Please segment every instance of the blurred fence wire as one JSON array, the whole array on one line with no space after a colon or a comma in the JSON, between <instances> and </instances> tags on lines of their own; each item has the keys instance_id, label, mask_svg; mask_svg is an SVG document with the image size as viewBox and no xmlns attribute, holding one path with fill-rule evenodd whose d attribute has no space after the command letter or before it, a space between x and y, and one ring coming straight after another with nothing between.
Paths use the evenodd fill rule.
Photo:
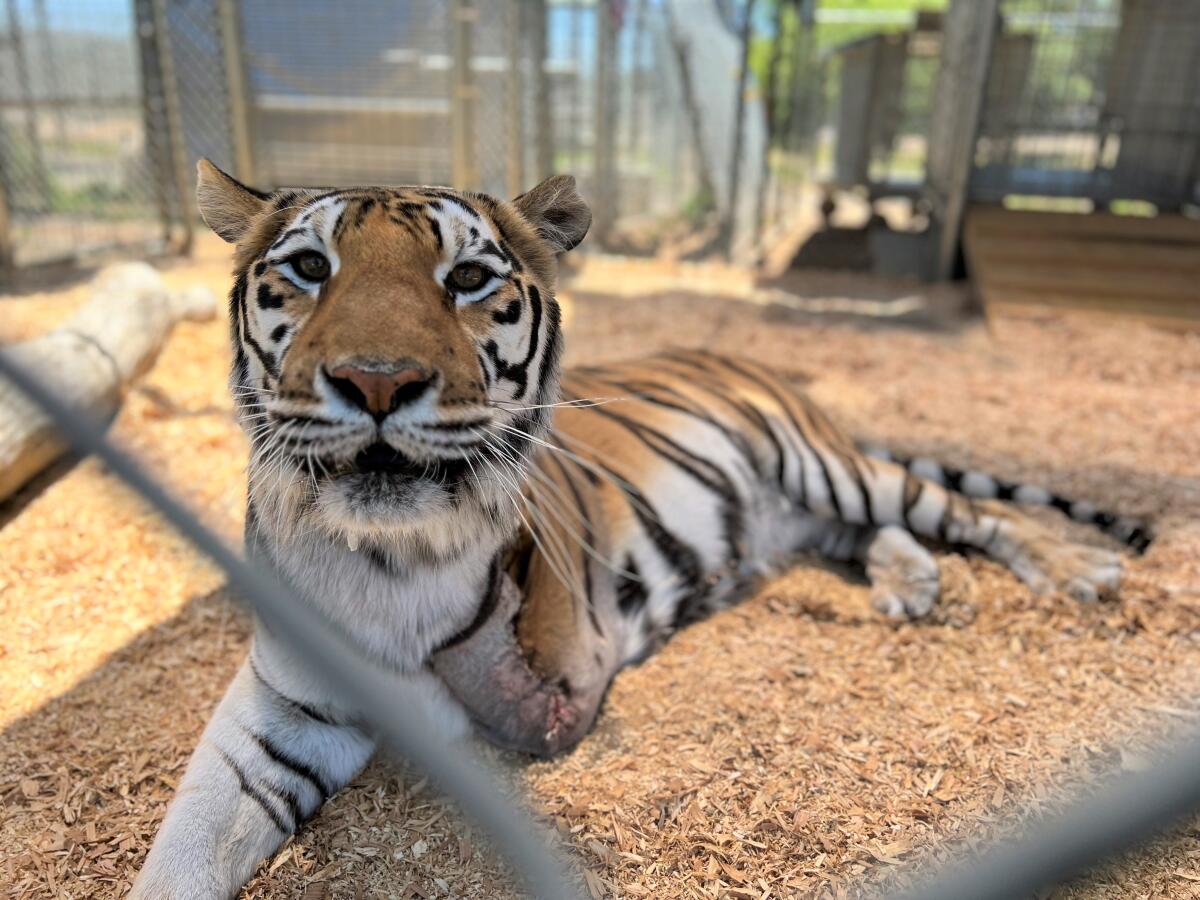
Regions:
<instances>
[{"instance_id":1,"label":"blurred fence wire","mask_svg":"<svg viewBox=\"0 0 1200 900\"><path fill-rule=\"evenodd\" d=\"M337 627L265 569L249 565L135 462L105 439L102 426L81 410L70 408L35 376L17 364L10 355L0 351L0 373L48 417L71 447L81 455L95 454L116 475L159 512L182 535L223 570L233 592L266 626L311 662L349 702L351 708L360 709L386 745L420 769L486 831L493 844L514 867L523 884L537 897L565 899L579 897L568 869L550 846L548 832L502 794L482 763L463 751L438 740L418 694L406 699L394 679L388 679L338 637Z\"/></svg>"}]
</instances>

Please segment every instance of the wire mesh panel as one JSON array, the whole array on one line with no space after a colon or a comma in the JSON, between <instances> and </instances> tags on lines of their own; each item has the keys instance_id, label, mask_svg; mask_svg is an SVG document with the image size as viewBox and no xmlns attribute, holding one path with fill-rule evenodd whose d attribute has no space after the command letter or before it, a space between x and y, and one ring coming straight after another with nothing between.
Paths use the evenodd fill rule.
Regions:
<instances>
[{"instance_id":1,"label":"wire mesh panel","mask_svg":"<svg viewBox=\"0 0 1200 900\"><path fill-rule=\"evenodd\" d=\"M168 126L159 121L166 114L159 49L152 5L121 0L5 0L0 8L0 180L7 217L9 262L18 266L74 257L94 251L123 246L162 248L171 239L172 225L182 219L182 207L171 164Z\"/></svg>"},{"instance_id":2,"label":"wire mesh panel","mask_svg":"<svg viewBox=\"0 0 1200 900\"><path fill-rule=\"evenodd\" d=\"M174 57L180 113L184 131L189 174L197 158L206 157L228 170L237 171L232 132L232 111L227 89L228 79L225 37L220 23L220 0L171 0L166 6L166 18Z\"/></svg>"},{"instance_id":3,"label":"wire mesh panel","mask_svg":"<svg viewBox=\"0 0 1200 900\"><path fill-rule=\"evenodd\" d=\"M1163 0L1007 0L1002 5L1002 37L992 61L971 192L976 200L996 200L1015 194L1085 198L1102 204L1131 198L1174 208L1197 199L1200 100L1195 89L1200 71L1200 11L1195 4Z\"/></svg>"},{"instance_id":4,"label":"wire mesh panel","mask_svg":"<svg viewBox=\"0 0 1200 900\"><path fill-rule=\"evenodd\" d=\"M1001 4L1003 34L1017 36L1023 45L1022 51L994 54L989 81L1001 87L990 90L983 110L972 193L979 199L1014 193L1062 196L1089 196L1101 190L1096 180L1101 148L1100 124L1104 100L1104 82L1121 16L1116 0L1073 0L1050 6L1042 0L1009 0Z\"/></svg>"},{"instance_id":5,"label":"wire mesh panel","mask_svg":"<svg viewBox=\"0 0 1200 900\"><path fill-rule=\"evenodd\" d=\"M426 0L332 4L317 0L246 0L240 4L243 51L246 64L256 172L263 186L320 184L334 186L369 183L451 182L449 77L451 62L447 5Z\"/></svg>"}]
</instances>

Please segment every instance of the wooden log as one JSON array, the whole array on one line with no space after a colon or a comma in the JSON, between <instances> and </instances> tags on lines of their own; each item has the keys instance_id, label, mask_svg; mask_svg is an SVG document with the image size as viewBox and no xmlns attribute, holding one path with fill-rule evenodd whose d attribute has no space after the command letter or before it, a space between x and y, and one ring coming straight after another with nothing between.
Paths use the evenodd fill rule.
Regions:
<instances>
[{"instance_id":1,"label":"wooden log","mask_svg":"<svg viewBox=\"0 0 1200 900\"><path fill-rule=\"evenodd\" d=\"M116 414L128 385L152 367L173 326L180 321L204 321L214 318L217 303L211 292L201 286L180 292L167 289L157 271L142 262L108 267L96 277L89 301L60 327L40 337L3 348L6 357L46 382L71 407L108 422ZM0 378L0 500L4 500L67 450L47 418L13 386Z\"/></svg>"}]
</instances>

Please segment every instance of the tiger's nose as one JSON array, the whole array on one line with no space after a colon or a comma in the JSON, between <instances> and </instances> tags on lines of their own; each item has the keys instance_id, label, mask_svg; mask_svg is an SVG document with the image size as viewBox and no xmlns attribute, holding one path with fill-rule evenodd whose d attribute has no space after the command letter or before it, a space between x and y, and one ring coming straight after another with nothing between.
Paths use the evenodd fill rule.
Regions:
<instances>
[{"instance_id":1,"label":"tiger's nose","mask_svg":"<svg viewBox=\"0 0 1200 900\"><path fill-rule=\"evenodd\" d=\"M433 382L433 375L419 366L409 365L396 368L364 368L350 364L344 364L327 371L328 379L336 391L352 405L366 412L379 421L402 406L414 402L422 396Z\"/></svg>"}]
</instances>

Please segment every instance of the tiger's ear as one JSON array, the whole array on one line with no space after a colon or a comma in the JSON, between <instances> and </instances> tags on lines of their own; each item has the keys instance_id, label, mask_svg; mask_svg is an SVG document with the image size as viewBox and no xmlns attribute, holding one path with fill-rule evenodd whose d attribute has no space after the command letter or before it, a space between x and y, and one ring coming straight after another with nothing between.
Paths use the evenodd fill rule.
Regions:
<instances>
[{"instance_id":1,"label":"tiger's ear","mask_svg":"<svg viewBox=\"0 0 1200 900\"><path fill-rule=\"evenodd\" d=\"M547 179L529 191L514 199L513 204L542 237L559 252L569 251L580 243L589 229L592 217L589 207L577 192L575 178L570 175L556 175Z\"/></svg>"},{"instance_id":2,"label":"tiger's ear","mask_svg":"<svg viewBox=\"0 0 1200 900\"><path fill-rule=\"evenodd\" d=\"M199 210L206 224L225 241L232 243L238 242L258 215L266 208L269 195L248 187L221 170L205 157L197 163L197 199Z\"/></svg>"}]
</instances>

